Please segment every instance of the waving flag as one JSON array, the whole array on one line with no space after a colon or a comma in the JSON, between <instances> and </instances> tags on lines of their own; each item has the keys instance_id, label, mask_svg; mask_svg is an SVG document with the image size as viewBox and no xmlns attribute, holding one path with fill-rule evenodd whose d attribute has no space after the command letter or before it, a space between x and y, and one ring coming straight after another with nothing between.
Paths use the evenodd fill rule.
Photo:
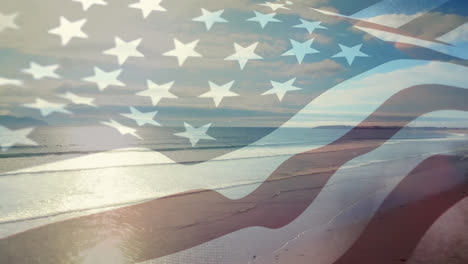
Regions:
<instances>
[{"instance_id":1,"label":"waving flag","mask_svg":"<svg viewBox=\"0 0 468 264\"><path fill-rule=\"evenodd\" d=\"M134 263L152 260L156 263L178 263L177 254L192 254L184 263L219 263L274 262L249 251L258 251L252 243L266 243L265 252L285 242L285 237L262 242L244 232L256 227L275 229L288 236L305 226L294 227L313 206L325 207L323 215L343 209L344 203L335 206L321 196L341 193L327 190L349 167L364 173L363 164L373 164L382 159L400 164L400 177L409 176L398 184L381 177L387 188L394 187L379 209L360 216L363 233L347 246L347 253L329 252L323 263L355 263L355 256L370 256L362 263L389 262L409 258L424 234L446 210L464 198L466 169L466 137L439 127L466 128L467 92L467 4L460 0L402 1L279 1L272 2L199 0L190 2L150 0L126 1L80 0L60 1L51 0L46 3L9 2L0 8L0 34L1 38L0 87L2 111L0 118L2 195L0 257L1 263ZM422 217L426 205L433 209L422 228L399 239L409 241L393 251L384 240L380 246L384 253L365 253L380 244L375 239L396 218L411 224L413 214ZM429 186L410 199L399 194L414 185L415 171L432 169L429 164L450 160L440 166L445 184ZM235 237L237 251L207 252L199 258L193 251L205 252L199 247L224 245L231 235ZM393 213L392 199L415 204L412 214ZM371 184L361 190L345 189L351 200L378 187ZM385 225L374 222L379 213L391 215ZM419 122L430 128L413 130L404 127ZM385 151L394 142L405 146ZM423 161L433 155L452 154ZM370 174L379 174L378 169L368 169ZM431 207L429 201L444 205Z\"/></svg>"}]
</instances>

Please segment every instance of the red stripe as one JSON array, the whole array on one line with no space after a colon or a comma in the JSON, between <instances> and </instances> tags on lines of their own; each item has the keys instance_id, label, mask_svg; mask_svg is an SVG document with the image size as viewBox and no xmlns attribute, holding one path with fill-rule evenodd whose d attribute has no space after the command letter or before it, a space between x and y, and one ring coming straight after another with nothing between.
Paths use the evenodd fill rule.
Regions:
<instances>
[{"instance_id":1,"label":"red stripe","mask_svg":"<svg viewBox=\"0 0 468 264\"><path fill-rule=\"evenodd\" d=\"M466 4L467 4L466 0L450 0L442 5L426 13L404 25L399 28L402 31L413 35L424 36L425 39L436 39L441 36L442 36L451 31L468 22Z\"/></svg>"},{"instance_id":2,"label":"red stripe","mask_svg":"<svg viewBox=\"0 0 468 264\"><path fill-rule=\"evenodd\" d=\"M434 38L427 38L425 37L412 34L401 29L391 27L371 22L350 17L345 17L337 15L327 14L320 13L320 14L333 17L335 19L339 21L346 21L350 23L355 26L373 29L382 31L403 36L410 37L416 39L423 40L435 43L450 45L449 43L443 42L438 40Z\"/></svg>"},{"instance_id":3,"label":"red stripe","mask_svg":"<svg viewBox=\"0 0 468 264\"><path fill-rule=\"evenodd\" d=\"M462 168L457 168L460 164L459 157L435 156L423 162L402 181L391 193L358 239L346 253L333 264L373 264L378 263L382 264L404 262L410 258L414 250L426 232L435 222L441 216L454 205L468 196L467 165ZM441 192L439 183L448 182L459 183L446 190ZM402 200L402 196L411 200L408 204L395 204L394 200Z\"/></svg>"}]
</instances>

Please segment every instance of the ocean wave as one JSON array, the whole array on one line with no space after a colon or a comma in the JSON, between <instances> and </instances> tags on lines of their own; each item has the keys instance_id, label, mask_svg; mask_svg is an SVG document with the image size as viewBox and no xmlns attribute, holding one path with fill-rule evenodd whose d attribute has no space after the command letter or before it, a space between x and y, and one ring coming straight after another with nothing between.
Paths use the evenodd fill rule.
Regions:
<instances>
[{"instance_id":1,"label":"ocean wave","mask_svg":"<svg viewBox=\"0 0 468 264\"><path fill-rule=\"evenodd\" d=\"M26 217L12 217L0 218L0 225L17 223L42 219L64 215L80 213L86 214L86 212L95 211L104 211L137 204L142 203L156 199L165 199L187 195L198 193L213 191L221 191L245 186L258 185L264 183L263 181L254 180L252 181L246 181L214 186L209 189L199 189L191 190L179 193L148 197L144 197L119 203L106 203L95 206L79 208L75 208L68 210L62 210L45 214ZM371 166L378 163L391 162L406 159L404 158L400 158L396 159L375 160L363 161L362 163L354 165L343 165L338 171L342 171L359 167ZM292 174L286 177L275 179L269 179L265 182L282 181L298 177L303 177L326 172L331 172L337 170L334 168L327 168L327 169L314 172L310 172L305 174L300 173ZM20 173L23 174L35 174L50 173L46 171L39 171L35 173ZM435 152L428 156L444 153L449 153L452 151L444 151L439 153ZM413 155L407 156L427 156L426 154L421 154L419 155ZM68 171L49 171L52 172L70 172ZM307 153L297 154L300 155L307 155ZM325 185L324 188L326 188L330 185L334 184Z\"/></svg>"},{"instance_id":2,"label":"ocean wave","mask_svg":"<svg viewBox=\"0 0 468 264\"><path fill-rule=\"evenodd\" d=\"M316 148L316 145L304 145L298 148L271 149L277 153L256 151L250 147L252 151L251 155L247 155L235 157L221 157L207 161L206 162L214 163L221 162L241 160L258 159L281 157L288 157L292 155L307 155L307 153L300 153L306 150ZM103 166L98 166L82 168L39 170L32 171L28 170L24 171L17 171L2 173L0 173L0 177L5 176L13 176L27 174L35 174L39 175L42 174L66 172L89 171L103 169L128 168L137 167L148 167L157 166L174 165L174 162L155 162L151 163ZM76 154L95 154L99 153L101 154L124 153L130 155L141 153L152 153L156 151L149 149L137 149L134 148L130 149L118 149L107 152L103 151L83 152L67 152L71 155ZM410 142L428 142L458 140L463 139L459 137L448 137L446 138L440 138L434 139L430 138L420 139L393 139L385 143L388 145L405 143ZM184 161L177 163L183 165L198 164L205 161L201 159L199 160ZM268 146L270 147L274 145L286 147L291 145L273 144ZM391 161L389 160L376 160L375 162ZM351 166L361 166L367 164L357 164ZM20 157L28 157L27 155L25 156L17 156ZM66 154L58 154L62 156Z\"/></svg>"},{"instance_id":3,"label":"ocean wave","mask_svg":"<svg viewBox=\"0 0 468 264\"><path fill-rule=\"evenodd\" d=\"M246 145L247 144L237 145L227 145L209 146L187 147L176 147L154 148L132 148L132 152L160 152L183 151L188 151L186 150L195 151L211 150L224 149L235 149L242 148L247 146L251 147L260 148L279 147L296 146L304 145L307 142L290 142L286 143L266 143ZM79 150L56 151L40 152L0 153L0 159L29 157L50 156L73 155L86 155L107 152L111 151L114 152L128 152L128 149L121 148L116 150L112 149ZM19 146L18 148L30 149L39 148L51 148L46 146ZM138 146L149 146L152 144L141 144ZM204 161L203 159L198 162Z\"/></svg>"}]
</instances>

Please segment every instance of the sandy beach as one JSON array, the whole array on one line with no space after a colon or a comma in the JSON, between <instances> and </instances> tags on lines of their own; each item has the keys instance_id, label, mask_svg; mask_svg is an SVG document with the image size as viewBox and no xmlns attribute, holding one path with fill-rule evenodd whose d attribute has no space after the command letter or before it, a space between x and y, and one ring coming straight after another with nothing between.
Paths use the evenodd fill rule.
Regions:
<instances>
[{"instance_id":1,"label":"sandy beach","mask_svg":"<svg viewBox=\"0 0 468 264\"><path fill-rule=\"evenodd\" d=\"M85 260L96 264L98 259L114 257L121 263L132 263L167 257L207 243L208 244L253 227L265 227L272 230L282 230L285 226L289 226L298 233L305 232L300 226L295 226L298 217L304 217L304 213L327 185L341 186L351 194L356 191L348 181L329 183L337 170L349 161L357 157L370 154L385 142L380 140L363 140L363 135L359 133L321 148L295 156L284 163L262 184L246 197L235 200L229 199L214 191L203 190L169 196L127 207L71 219L34 229L0 240L3 261L12 260L16 263L30 263L33 258L52 263L66 259L70 263L82 263L81 252L86 252L92 248L108 247L107 254L91 255L87 254ZM441 156L423 163L415 171L419 186L429 187L428 183L420 185L429 176L446 184L439 185L429 184L434 187L432 195L425 190L421 193L410 190L425 199L431 199L433 194L442 191L444 186L450 190L458 187L465 178L468 164L458 158ZM310 261L317 258L317 248L307 248L310 242L291 244L271 256L264 253L268 251L256 237L256 246L249 248L249 256L240 257L260 263L272 263L277 260L281 263L299 263L303 260ZM335 246L349 247L370 219L358 215L359 221L349 220L329 238L320 236L320 241L334 241ZM341 255L339 248L329 247L329 251L320 251L324 255L323 264ZM383 213L390 211L392 215L401 215L400 211L385 207ZM375 163L370 171L378 176L380 166ZM302 247L308 254L291 255ZM19 247L27 249L23 254L13 254ZM386 137L394 131L380 131L382 137ZM45 236L49 237L49 243L45 244L40 241ZM396 196L400 202L408 202L405 197ZM342 242L336 244L335 236L342 237ZM404 253L402 259L409 259L411 255ZM355 172L362 173L363 168L357 168ZM220 263L237 263L227 260ZM235 246L242 247L242 243Z\"/></svg>"}]
</instances>

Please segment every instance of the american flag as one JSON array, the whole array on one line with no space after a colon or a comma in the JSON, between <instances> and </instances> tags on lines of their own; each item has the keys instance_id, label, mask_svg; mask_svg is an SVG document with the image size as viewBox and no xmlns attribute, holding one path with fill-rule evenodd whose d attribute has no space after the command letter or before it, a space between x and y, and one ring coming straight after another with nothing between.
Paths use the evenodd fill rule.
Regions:
<instances>
[{"instance_id":1,"label":"american flag","mask_svg":"<svg viewBox=\"0 0 468 264\"><path fill-rule=\"evenodd\" d=\"M377 152L399 154L389 148L391 139L432 112L450 110L456 121L467 122L463 112L467 110L468 4L462 0L405 1L401 0L252 1L176 0L49 0L40 2L8 1L0 6L0 147L1 200L6 204L1 216L0 263L275 263L391 263L407 261L414 253L423 236L443 214L465 198L468 190L464 152L428 152L421 147L422 155L408 161L400 168L389 169L394 176L368 188L349 187L356 196L342 199L361 199L371 189L381 188L380 201L363 209L368 220L340 242L316 239L331 247L321 256L317 246L302 253L305 260L294 259L288 251L311 233L328 231L330 222L340 215L330 201L340 190L327 189L341 180L357 180L382 172L360 170L357 179L341 176L344 168ZM300 146L285 155L276 153L275 140L280 136L298 139L290 127L301 126L310 129L310 137L315 137L323 124L347 125L315 145ZM439 118L436 126L452 126L445 118ZM457 144L466 147L466 138L460 138ZM253 161L259 148L263 156ZM254 249L257 243L264 243L263 249ZM126 185L139 181L138 187ZM352 119L339 118L354 114Z\"/></svg>"}]
</instances>

